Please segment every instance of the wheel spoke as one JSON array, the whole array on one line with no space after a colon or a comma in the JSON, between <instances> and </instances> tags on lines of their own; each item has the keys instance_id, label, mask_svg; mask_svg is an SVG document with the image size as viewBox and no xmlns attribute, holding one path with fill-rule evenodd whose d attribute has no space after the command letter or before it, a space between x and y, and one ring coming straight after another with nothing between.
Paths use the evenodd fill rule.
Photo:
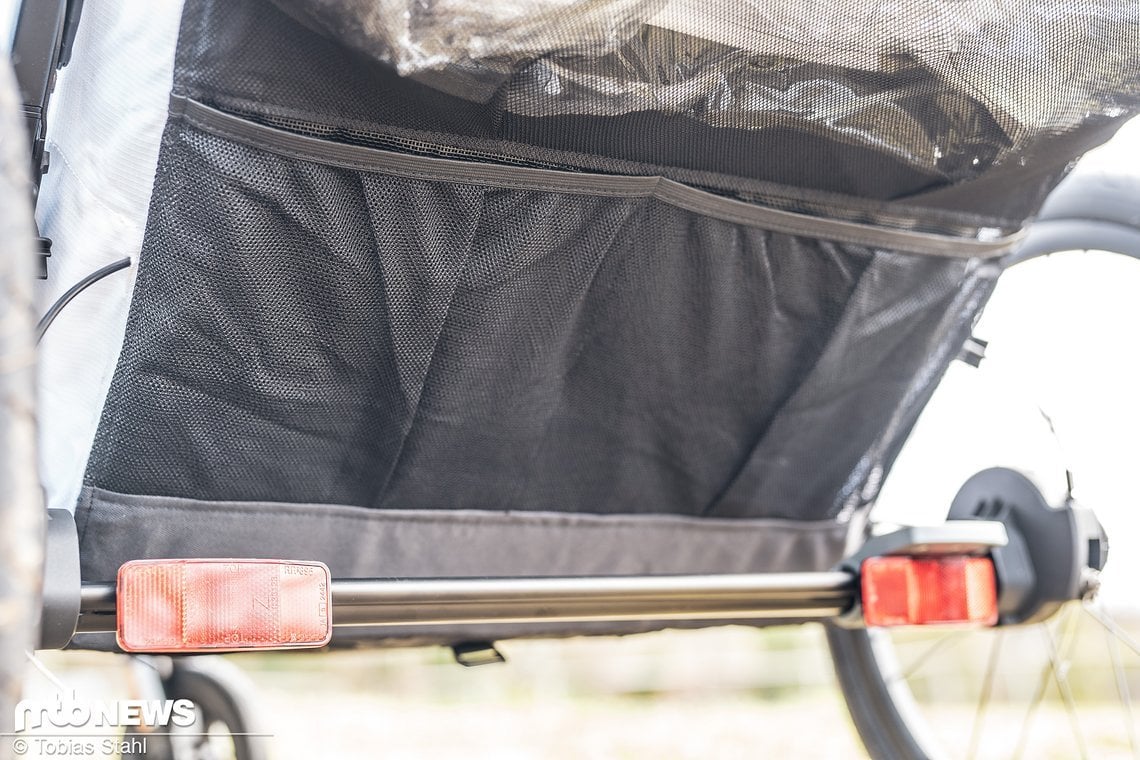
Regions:
<instances>
[{"instance_id":1,"label":"wheel spoke","mask_svg":"<svg viewBox=\"0 0 1140 760\"><path fill-rule=\"evenodd\" d=\"M25 650L25 654L29 662L48 680L61 692L66 692L70 691L62 681L43 662L34 652Z\"/></svg>"},{"instance_id":2,"label":"wheel spoke","mask_svg":"<svg viewBox=\"0 0 1140 760\"><path fill-rule=\"evenodd\" d=\"M971 732L969 751L967 757L971 760L976 756L980 741L984 715L989 703L992 692L997 663L1004 632L999 629L995 632L981 692Z\"/></svg>"},{"instance_id":3,"label":"wheel spoke","mask_svg":"<svg viewBox=\"0 0 1140 760\"><path fill-rule=\"evenodd\" d=\"M1070 634L1068 645L1059 648L1048 628L1042 628L1042 633L1045 639L1050 661L1049 664L1053 679L1065 705L1072 729L1082 760L1087 760L1088 752L1080 726L1074 699L1067 676L1069 661L1067 656L1076 640L1076 619L1070 614L1066 621L1066 632L1061 635L1063 640L1066 634Z\"/></svg>"},{"instance_id":4,"label":"wheel spoke","mask_svg":"<svg viewBox=\"0 0 1140 760\"><path fill-rule=\"evenodd\" d=\"M907 680L914 676L919 669L937 652L945 647L949 642L958 643L965 638L960 631L951 631L942 635L929 646L903 670L899 671L889 679L890 683Z\"/></svg>"},{"instance_id":5,"label":"wheel spoke","mask_svg":"<svg viewBox=\"0 0 1140 760\"><path fill-rule=\"evenodd\" d=\"M1140 744L1137 737L1136 728L1132 713L1132 703L1126 674L1122 665L1119 643L1116 637L1106 628L1104 632L1113 666L1114 676L1124 715L1125 728L1129 737L1129 743L1134 757L1140 759Z\"/></svg>"},{"instance_id":6,"label":"wheel spoke","mask_svg":"<svg viewBox=\"0 0 1140 760\"><path fill-rule=\"evenodd\" d=\"M1092 603L1086 602L1083 606L1084 610L1118 640L1123 643L1139 656L1140 654L1140 643L1134 639L1116 623L1112 616L1102 609L1097 607Z\"/></svg>"},{"instance_id":7,"label":"wheel spoke","mask_svg":"<svg viewBox=\"0 0 1140 760\"><path fill-rule=\"evenodd\" d=\"M1022 756L1029 736L1029 731L1038 708L1043 698L1048 682L1050 669L1047 663L1043 668L1033 695L1028 706L1026 714L1023 719L1016 746L1012 757L1016 760Z\"/></svg>"},{"instance_id":8,"label":"wheel spoke","mask_svg":"<svg viewBox=\"0 0 1140 760\"><path fill-rule=\"evenodd\" d=\"M1030 735L1030 729L1037 711L1043 699L1048 684L1051 668L1050 663L1046 663L1042 669L1038 682L1023 719L1016 746L1012 756L1016 760L1022 756ZM1070 608L1065 608L1063 612L1059 614L1058 628L1071 614ZM1049 635L1047 623L1043 622L1036 626Z\"/></svg>"}]
</instances>

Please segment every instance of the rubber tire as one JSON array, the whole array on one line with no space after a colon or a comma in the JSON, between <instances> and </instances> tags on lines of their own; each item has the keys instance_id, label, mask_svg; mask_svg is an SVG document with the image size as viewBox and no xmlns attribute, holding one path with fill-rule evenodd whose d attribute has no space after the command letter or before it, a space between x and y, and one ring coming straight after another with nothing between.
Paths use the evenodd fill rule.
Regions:
<instances>
[{"instance_id":1,"label":"rubber tire","mask_svg":"<svg viewBox=\"0 0 1140 760\"><path fill-rule=\"evenodd\" d=\"M884 678L870 635L866 629L848 629L825 623L826 635L834 668L852 720L867 751L874 760L928 760L938 756L921 737L927 730L915 722L922 717L907 713L906 700L912 700L908 692L904 698L893 692ZM908 689L904 682L895 688Z\"/></svg>"},{"instance_id":2,"label":"rubber tire","mask_svg":"<svg viewBox=\"0 0 1140 760\"><path fill-rule=\"evenodd\" d=\"M162 679L164 698L171 700L185 699L194 703L203 716L199 730L206 731L212 723L221 722L226 726L231 736L236 760L267 760L268 755L264 744L266 739L239 734L258 733L259 727L253 718L249 685L243 675L230 663L213 656L174 658L170 674ZM201 756L196 752L188 756L168 736L152 736L148 738L147 750L144 756L123 756L123 760L197 760Z\"/></svg>"},{"instance_id":3,"label":"rubber tire","mask_svg":"<svg viewBox=\"0 0 1140 760\"><path fill-rule=\"evenodd\" d=\"M195 703L205 716L203 729L215 722L221 722L229 729L234 745L236 760L266 760L264 739L233 734L247 734L257 732L250 702L243 692L247 692L249 688L233 664L211 657L175 659L172 674L163 681L168 700L187 699Z\"/></svg>"}]
</instances>

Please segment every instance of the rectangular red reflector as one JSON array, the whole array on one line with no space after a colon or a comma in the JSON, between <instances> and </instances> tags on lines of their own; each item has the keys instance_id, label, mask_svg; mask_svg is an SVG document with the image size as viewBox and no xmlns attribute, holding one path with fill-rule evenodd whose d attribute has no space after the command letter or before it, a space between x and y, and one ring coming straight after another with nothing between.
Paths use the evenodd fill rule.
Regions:
<instances>
[{"instance_id":1,"label":"rectangular red reflector","mask_svg":"<svg viewBox=\"0 0 1140 760\"><path fill-rule=\"evenodd\" d=\"M329 608L330 575L327 566L318 562L230 559L136 560L120 566L117 582L117 639L120 647L127 652L179 652L318 647L327 644L331 635Z\"/></svg>"},{"instance_id":2,"label":"rectangular red reflector","mask_svg":"<svg viewBox=\"0 0 1140 760\"><path fill-rule=\"evenodd\" d=\"M998 619L996 581L992 560L987 557L923 557L887 556L865 559L861 568L861 583L864 620L868 626L887 626L965 623L995 625Z\"/></svg>"}]
</instances>

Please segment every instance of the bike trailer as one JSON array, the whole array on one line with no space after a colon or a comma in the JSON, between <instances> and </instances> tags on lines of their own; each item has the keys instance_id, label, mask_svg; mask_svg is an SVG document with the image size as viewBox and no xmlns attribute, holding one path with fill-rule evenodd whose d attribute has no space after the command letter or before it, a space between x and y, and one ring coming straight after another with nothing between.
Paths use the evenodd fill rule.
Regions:
<instances>
[{"instance_id":1,"label":"bike trailer","mask_svg":"<svg viewBox=\"0 0 1140 760\"><path fill-rule=\"evenodd\" d=\"M131 258L62 311L41 344L39 394L40 475L60 533L78 542L83 607L72 646L109 646L121 567L141 559L178 561L124 568L132 588L202 580L216 607L225 574L254 573L272 596L303 575L301 597L332 607L333 642L416 643L641 631L665 626L835 617L858 600L847 560L862 546L861 526L907 433L949 364L963 354L973 324L1010 257L1024 255L1029 225L1076 160L1140 110L1140 5L1106 0L962 0L958 2L605 0L482 3L474 0L187 0L180 4L85 0L79 22L55 27L72 36L46 123L49 160L38 203L39 234L52 245L37 299L46 308L90 271ZM912 533L879 553L946 543L984 554L1008 538L991 520L948 539ZM743 600L776 599L754 615Z\"/></svg>"}]
</instances>

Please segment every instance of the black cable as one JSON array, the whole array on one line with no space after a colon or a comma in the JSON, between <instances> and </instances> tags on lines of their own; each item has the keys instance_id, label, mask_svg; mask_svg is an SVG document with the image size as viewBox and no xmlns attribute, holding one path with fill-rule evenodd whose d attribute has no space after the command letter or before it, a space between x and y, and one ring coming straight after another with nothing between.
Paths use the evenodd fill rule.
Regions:
<instances>
[{"instance_id":1,"label":"black cable","mask_svg":"<svg viewBox=\"0 0 1140 760\"><path fill-rule=\"evenodd\" d=\"M61 311L74 298L88 287L108 275L131 266L131 259L127 257L105 266L87 275L64 293L57 300L38 322L36 329L36 345L42 340L44 334Z\"/></svg>"}]
</instances>

